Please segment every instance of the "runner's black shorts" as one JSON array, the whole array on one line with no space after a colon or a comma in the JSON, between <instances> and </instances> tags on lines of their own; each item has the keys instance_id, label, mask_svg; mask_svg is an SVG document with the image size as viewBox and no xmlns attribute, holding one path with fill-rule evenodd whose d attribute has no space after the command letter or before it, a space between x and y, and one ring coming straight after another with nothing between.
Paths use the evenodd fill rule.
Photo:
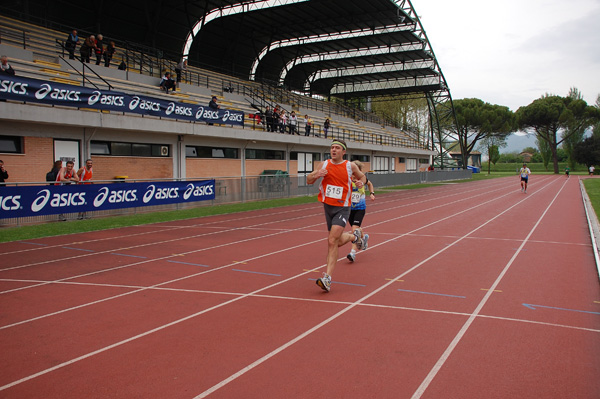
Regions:
<instances>
[{"instance_id":1,"label":"runner's black shorts","mask_svg":"<svg viewBox=\"0 0 600 399\"><path fill-rule=\"evenodd\" d=\"M332 230L331 229L332 225L337 225L343 227L345 227L348 221L351 207L332 206L324 203L324 210L327 223L328 231Z\"/></svg>"},{"instance_id":2,"label":"runner's black shorts","mask_svg":"<svg viewBox=\"0 0 600 399\"><path fill-rule=\"evenodd\" d=\"M352 226L356 226L360 227L364 218L365 214L365 209L353 209L355 210L351 210L349 218L350 225Z\"/></svg>"}]
</instances>

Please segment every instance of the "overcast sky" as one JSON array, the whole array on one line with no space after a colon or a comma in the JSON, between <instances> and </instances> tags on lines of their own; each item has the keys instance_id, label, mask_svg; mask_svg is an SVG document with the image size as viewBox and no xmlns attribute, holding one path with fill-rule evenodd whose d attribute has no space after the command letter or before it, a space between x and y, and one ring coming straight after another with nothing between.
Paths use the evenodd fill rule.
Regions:
<instances>
[{"instance_id":1,"label":"overcast sky","mask_svg":"<svg viewBox=\"0 0 600 399\"><path fill-rule=\"evenodd\" d=\"M547 93L566 96L571 87L578 88L589 105L594 105L600 89L600 0L506 0L499 2L480 0L412 0L412 4L420 18L450 89L453 99L478 98L489 103L507 106L514 111Z\"/></svg>"}]
</instances>

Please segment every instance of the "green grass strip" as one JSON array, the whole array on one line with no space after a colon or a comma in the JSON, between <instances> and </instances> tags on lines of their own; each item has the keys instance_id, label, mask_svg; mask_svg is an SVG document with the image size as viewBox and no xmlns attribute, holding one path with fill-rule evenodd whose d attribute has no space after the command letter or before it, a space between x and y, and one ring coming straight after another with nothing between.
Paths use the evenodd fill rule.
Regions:
<instances>
[{"instance_id":1,"label":"green grass strip","mask_svg":"<svg viewBox=\"0 0 600 399\"><path fill-rule=\"evenodd\" d=\"M40 224L17 227L8 227L0 228L0 242L7 242L95 231L116 228L197 218L215 215L243 212L317 202L317 196L304 196L300 197L287 198L250 202L209 206L202 206L180 210L141 213L133 215L113 216L65 222L49 222ZM425 188L443 185L450 183L462 183L516 175L514 173L500 172L493 172L489 175L482 173L474 174L472 179L435 183L429 183L400 186L377 189L378 192L390 192L400 190ZM596 213L600 212L600 179L585 179L584 184Z\"/></svg>"}]
</instances>

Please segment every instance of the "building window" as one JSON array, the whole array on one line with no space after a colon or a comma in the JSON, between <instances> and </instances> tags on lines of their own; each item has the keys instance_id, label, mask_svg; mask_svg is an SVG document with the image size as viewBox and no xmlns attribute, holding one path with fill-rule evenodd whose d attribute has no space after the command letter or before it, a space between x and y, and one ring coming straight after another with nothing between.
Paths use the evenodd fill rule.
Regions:
<instances>
[{"instance_id":1,"label":"building window","mask_svg":"<svg viewBox=\"0 0 600 399\"><path fill-rule=\"evenodd\" d=\"M246 159L252 159L275 160L285 160L285 151L270 150L250 149L246 149L245 153L246 155Z\"/></svg>"},{"instance_id":2,"label":"building window","mask_svg":"<svg viewBox=\"0 0 600 399\"><path fill-rule=\"evenodd\" d=\"M22 137L14 136L0 136L0 153L15 153L19 154L23 153Z\"/></svg>"},{"instance_id":3,"label":"building window","mask_svg":"<svg viewBox=\"0 0 600 399\"><path fill-rule=\"evenodd\" d=\"M239 159L239 150L235 148L208 147L202 146L186 146L186 157L193 158L220 158L235 159Z\"/></svg>"},{"instance_id":4,"label":"building window","mask_svg":"<svg viewBox=\"0 0 600 399\"><path fill-rule=\"evenodd\" d=\"M372 166L372 170L376 173L385 173L389 172L389 157L385 157L375 156L374 161Z\"/></svg>"},{"instance_id":5,"label":"building window","mask_svg":"<svg viewBox=\"0 0 600 399\"><path fill-rule=\"evenodd\" d=\"M423 158L424 159L419 159L419 163L422 164L429 164L429 159Z\"/></svg>"},{"instance_id":6,"label":"building window","mask_svg":"<svg viewBox=\"0 0 600 399\"><path fill-rule=\"evenodd\" d=\"M351 161L359 161L364 163L365 162L370 162L370 157L367 155L352 155L351 157Z\"/></svg>"},{"instance_id":7,"label":"building window","mask_svg":"<svg viewBox=\"0 0 600 399\"><path fill-rule=\"evenodd\" d=\"M156 144L134 143L118 142L92 141L90 147L91 155L131 156L140 157L166 157L170 156L170 145Z\"/></svg>"},{"instance_id":8,"label":"building window","mask_svg":"<svg viewBox=\"0 0 600 399\"><path fill-rule=\"evenodd\" d=\"M405 163L406 161L404 157L398 157L398 162L401 163Z\"/></svg>"}]
</instances>

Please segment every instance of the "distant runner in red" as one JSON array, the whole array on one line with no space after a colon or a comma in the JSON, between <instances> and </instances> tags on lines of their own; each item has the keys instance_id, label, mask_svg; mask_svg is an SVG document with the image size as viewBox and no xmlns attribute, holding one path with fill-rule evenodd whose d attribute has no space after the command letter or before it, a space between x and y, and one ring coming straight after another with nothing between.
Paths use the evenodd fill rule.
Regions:
<instances>
[{"instance_id":1,"label":"distant runner in red","mask_svg":"<svg viewBox=\"0 0 600 399\"><path fill-rule=\"evenodd\" d=\"M311 173L307 177L307 184L314 184L318 179L322 178L319 188L319 199L323 204L329 233L328 238L327 270L322 278L317 279L316 284L329 293L331 286L331 277L338 258L338 248L350 242L355 243L362 250L367 249L369 234L363 235L362 230L358 229L352 233L344 232L351 211L352 176L356 177L356 183L359 188L368 182L367 178L355 164L343 159L347 149L346 143L342 140L334 140L331 145L330 150L331 159L324 161Z\"/></svg>"}]
</instances>

